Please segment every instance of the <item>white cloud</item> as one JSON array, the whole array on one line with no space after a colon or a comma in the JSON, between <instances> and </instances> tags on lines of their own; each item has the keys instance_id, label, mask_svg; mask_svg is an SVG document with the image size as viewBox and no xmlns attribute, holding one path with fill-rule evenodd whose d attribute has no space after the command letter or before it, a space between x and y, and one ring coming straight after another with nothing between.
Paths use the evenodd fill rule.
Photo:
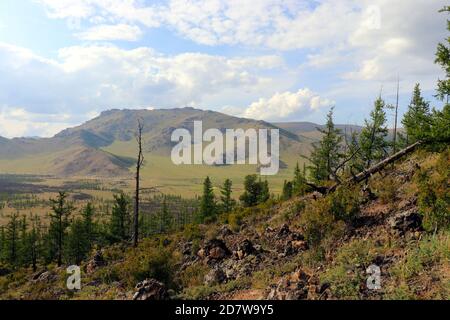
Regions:
<instances>
[{"instance_id":1,"label":"white cloud","mask_svg":"<svg viewBox=\"0 0 450 320\"><path fill-rule=\"evenodd\" d=\"M307 66L318 67L342 65L346 70L342 70L342 77L346 80L361 80L378 82L396 78L396 74L400 72L405 78L426 74L436 76L438 69L433 63L433 55L437 42L445 37L445 15L439 15L437 10L446 4L446 0L338 0L305 1L291 0L266 0L252 1L230 0L171 0L145 3L139 0L116 1L112 0L39 0L48 10L50 17L84 19L95 26L81 34L88 40L113 40L113 25L118 30L128 25L121 38L132 40L139 38L136 24L151 28L165 26L183 37L198 43L208 45L239 45L270 48L280 50L310 49ZM104 26L106 20L110 26Z\"/></svg>"},{"instance_id":2,"label":"white cloud","mask_svg":"<svg viewBox=\"0 0 450 320\"><path fill-rule=\"evenodd\" d=\"M85 20L92 23L103 23L106 21L119 23L124 21L131 22L140 23L148 27L159 27L162 16L159 7L155 5L149 6L142 5L142 1L130 0L35 0L46 8L50 18L67 19L76 19Z\"/></svg>"},{"instance_id":3,"label":"white cloud","mask_svg":"<svg viewBox=\"0 0 450 320\"><path fill-rule=\"evenodd\" d=\"M142 31L138 26L134 26L125 24L119 24L115 25L100 25L92 27L85 31L77 34L78 37L83 40L94 41L100 41L104 40L109 41L114 40L137 41L142 35Z\"/></svg>"},{"instance_id":4,"label":"white cloud","mask_svg":"<svg viewBox=\"0 0 450 320\"><path fill-rule=\"evenodd\" d=\"M239 109L231 107L225 107L222 111L253 119L270 120L284 120L288 118L299 120L308 113L315 112L323 108L328 108L335 104L334 102L328 99L321 97L307 88L300 89L296 92L289 92L277 93L269 98L261 98L257 101L252 103L249 107L242 112Z\"/></svg>"},{"instance_id":5,"label":"white cloud","mask_svg":"<svg viewBox=\"0 0 450 320\"><path fill-rule=\"evenodd\" d=\"M33 136L37 133L43 137L50 137L71 125L74 123L69 121L72 117L72 116L65 114L57 114L41 115L28 112L23 108L18 108L2 107L0 110L0 136L9 138L18 137Z\"/></svg>"},{"instance_id":6,"label":"white cloud","mask_svg":"<svg viewBox=\"0 0 450 320\"><path fill-rule=\"evenodd\" d=\"M163 55L145 47L130 50L126 50L110 45L98 46L75 46L61 49L56 60L45 59L26 49L0 43L0 87L0 102L7 106L22 106L26 112L45 114L80 114L112 108L138 108L142 106L175 107L190 105L194 106L205 105L208 109L211 97L220 101L221 106L227 101L227 97L259 96L277 88L277 80L266 74L268 70L284 68L283 60L276 56L262 56L229 58L197 53L185 53L171 56Z\"/></svg>"}]
</instances>

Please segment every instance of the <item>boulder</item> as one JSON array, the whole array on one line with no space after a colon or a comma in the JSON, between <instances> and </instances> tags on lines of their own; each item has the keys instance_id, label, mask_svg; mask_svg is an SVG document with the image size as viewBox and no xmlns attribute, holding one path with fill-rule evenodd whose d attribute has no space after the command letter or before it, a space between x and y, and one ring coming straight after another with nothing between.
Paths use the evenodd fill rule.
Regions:
<instances>
[{"instance_id":1,"label":"boulder","mask_svg":"<svg viewBox=\"0 0 450 320\"><path fill-rule=\"evenodd\" d=\"M145 279L145 280L137 284L135 288L137 290L133 296L133 300L167 300L169 297L168 293L164 284L154 279Z\"/></svg>"},{"instance_id":2,"label":"boulder","mask_svg":"<svg viewBox=\"0 0 450 320\"><path fill-rule=\"evenodd\" d=\"M413 208L408 210L398 213L394 215L388 219L389 226L393 229L403 233L410 230L416 230L421 228L422 222L422 217L416 208Z\"/></svg>"},{"instance_id":3,"label":"boulder","mask_svg":"<svg viewBox=\"0 0 450 320\"><path fill-rule=\"evenodd\" d=\"M197 254L200 258L207 258L210 260L221 260L232 254L231 253L230 251L227 247L223 240L217 239L212 239L206 243L204 247L199 250Z\"/></svg>"},{"instance_id":4,"label":"boulder","mask_svg":"<svg viewBox=\"0 0 450 320\"><path fill-rule=\"evenodd\" d=\"M227 277L223 270L219 268L214 268L207 273L204 279L204 284L207 285L214 285L222 283L226 281Z\"/></svg>"},{"instance_id":5,"label":"boulder","mask_svg":"<svg viewBox=\"0 0 450 320\"><path fill-rule=\"evenodd\" d=\"M223 225L225 226L222 226L218 233L221 238L224 238L228 236L233 234L233 233L229 228L227 225Z\"/></svg>"},{"instance_id":6,"label":"boulder","mask_svg":"<svg viewBox=\"0 0 450 320\"><path fill-rule=\"evenodd\" d=\"M308 282L311 276L301 270L298 270L292 274L279 280L277 284L269 289L270 291L267 297L268 300L297 300L306 299L308 296Z\"/></svg>"},{"instance_id":7,"label":"boulder","mask_svg":"<svg viewBox=\"0 0 450 320\"><path fill-rule=\"evenodd\" d=\"M42 270L41 270L33 274L31 280L34 281L38 281L41 275L45 273L46 272L48 271L44 269Z\"/></svg>"},{"instance_id":8,"label":"boulder","mask_svg":"<svg viewBox=\"0 0 450 320\"><path fill-rule=\"evenodd\" d=\"M54 275L49 271L44 271L39 276L38 275L34 281L37 282L49 282L55 279L56 276Z\"/></svg>"},{"instance_id":9,"label":"boulder","mask_svg":"<svg viewBox=\"0 0 450 320\"><path fill-rule=\"evenodd\" d=\"M243 242L238 245L238 248L236 252L237 258L241 260L242 259L247 256L255 253L256 251L251 241L247 239L246 238Z\"/></svg>"}]
</instances>

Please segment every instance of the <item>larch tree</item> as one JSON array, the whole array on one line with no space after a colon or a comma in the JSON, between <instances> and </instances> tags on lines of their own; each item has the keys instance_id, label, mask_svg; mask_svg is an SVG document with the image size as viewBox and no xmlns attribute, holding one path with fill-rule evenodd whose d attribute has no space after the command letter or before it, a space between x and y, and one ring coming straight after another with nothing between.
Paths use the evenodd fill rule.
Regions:
<instances>
[{"instance_id":1,"label":"larch tree","mask_svg":"<svg viewBox=\"0 0 450 320\"><path fill-rule=\"evenodd\" d=\"M388 132L386 125L385 101L380 97L375 100L373 109L370 114L370 119L365 119L365 125L361 132L359 141L361 149L361 154L367 168L369 167L373 161L378 161L384 158L388 153L387 149L389 145L386 139Z\"/></svg>"},{"instance_id":2,"label":"larch tree","mask_svg":"<svg viewBox=\"0 0 450 320\"><path fill-rule=\"evenodd\" d=\"M226 213L230 213L234 207L235 205L235 201L232 197L232 182L230 179L226 179L223 185L220 190L221 195L220 197L221 201L222 211Z\"/></svg>"},{"instance_id":3,"label":"larch tree","mask_svg":"<svg viewBox=\"0 0 450 320\"><path fill-rule=\"evenodd\" d=\"M216 212L216 206L214 193L211 180L210 180L209 176L207 176L204 181L203 186L203 192L200 203L200 208L199 217L201 222L203 222L207 219L213 217Z\"/></svg>"},{"instance_id":4,"label":"larch tree","mask_svg":"<svg viewBox=\"0 0 450 320\"><path fill-rule=\"evenodd\" d=\"M50 237L52 238L54 247L55 245L57 262L58 266L62 265L64 245L64 242L69 224L69 218L74 209L71 203L67 202L67 193L60 191L56 199L50 199L52 211L50 215L51 220L50 225Z\"/></svg>"},{"instance_id":5,"label":"larch tree","mask_svg":"<svg viewBox=\"0 0 450 320\"><path fill-rule=\"evenodd\" d=\"M313 150L309 159L310 163L309 169L313 180L317 182L329 180L335 178L335 171L343 157L341 150L341 145L343 138L340 129L335 128L333 120L333 108L327 113L327 121L324 129L317 128L322 135L320 142L313 145Z\"/></svg>"},{"instance_id":6,"label":"larch tree","mask_svg":"<svg viewBox=\"0 0 450 320\"><path fill-rule=\"evenodd\" d=\"M413 95L407 111L404 116L402 122L406 131L408 142L410 144L414 143L419 140L425 139L429 137L431 128L431 114L430 109L429 102L425 101L421 94L420 85L416 84L414 88Z\"/></svg>"}]
</instances>

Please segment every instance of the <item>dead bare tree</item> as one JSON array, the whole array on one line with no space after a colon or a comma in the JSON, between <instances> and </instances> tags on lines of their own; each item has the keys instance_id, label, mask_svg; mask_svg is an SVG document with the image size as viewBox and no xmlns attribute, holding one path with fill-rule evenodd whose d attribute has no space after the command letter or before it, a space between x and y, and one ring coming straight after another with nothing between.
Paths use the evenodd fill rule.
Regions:
<instances>
[{"instance_id":1,"label":"dead bare tree","mask_svg":"<svg viewBox=\"0 0 450 320\"><path fill-rule=\"evenodd\" d=\"M397 86L397 93L396 100L395 113L394 126L394 130L393 135L394 133L393 140L393 154L395 154L397 150L396 151L397 129L397 119L398 115L399 99L399 79L398 77Z\"/></svg>"},{"instance_id":2,"label":"dead bare tree","mask_svg":"<svg viewBox=\"0 0 450 320\"><path fill-rule=\"evenodd\" d=\"M138 118L138 124L137 131L135 135L138 146L138 155L136 165L136 173L135 180L136 184L135 191L135 198L133 226L133 237L132 239L133 245L135 248L138 244L139 236L139 210L140 178L140 173L141 167L144 161L142 146L142 133L144 127L142 121Z\"/></svg>"}]
</instances>

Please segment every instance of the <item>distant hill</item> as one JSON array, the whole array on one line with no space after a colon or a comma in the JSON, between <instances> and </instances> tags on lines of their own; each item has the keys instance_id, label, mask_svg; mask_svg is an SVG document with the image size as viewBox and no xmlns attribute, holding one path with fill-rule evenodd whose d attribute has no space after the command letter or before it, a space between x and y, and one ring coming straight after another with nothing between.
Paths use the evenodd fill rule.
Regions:
<instances>
[{"instance_id":1,"label":"distant hill","mask_svg":"<svg viewBox=\"0 0 450 320\"><path fill-rule=\"evenodd\" d=\"M140 110L115 109L103 112L97 117L75 127L66 129L50 138L19 138L7 139L0 136L0 173L17 174L47 175L66 179L71 178L76 179L86 177L117 178L132 181L136 151L135 131L138 119L142 119L144 126L144 152L145 160L142 172L143 187L151 188L161 192L190 196L201 192L201 184L206 175L210 175L216 188L227 178L232 179L237 194L242 190L243 180L246 175L259 172L260 168L256 165L222 166L192 165L174 165L169 156L174 143L170 141L172 131L177 128L185 128L192 132L194 120L202 120L204 129L215 128L223 130L227 128L266 128L271 129L276 128L280 130L280 172L275 176L266 177L275 191L281 190L284 180L292 178L293 170L296 163L303 165L312 148L312 144L320 139L321 134L316 129L322 125L309 122L282 122L272 123L230 116L222 113L191 108L177 108L175 109ZM360 131L362 127L349 125L335 125L345 132Z\"/></svg>"},{"instance_id":2,"label":"distant hill","mask_svg":"<svg viewBox=\"0 0 450 320\"><path fill-rule=\"evenodd\" d=\"M287 158L288 163L290 157L296 157L302 152L308 152L311 140L300 136L294 131L265 122L235 117L212 111L207 111L191 108L177 108L175 109L143 110L120 110L116 109L103 112L97 117L77 127L65 129L51 138L16 138L12 139L0 138L0 171L7 173L18 173L47 174L59 176L121 176L130 174L129 167L132 166L136 148L134 134L138 119L142 119L144 126L144 151L150 158L157 156L170 161L168 157L173 144L170 140L172 131L177 128L185 128L192 132L194 120L201 120L203 124L203 129L216 128L223 130L227 128L280 128L282 162L284 166L288 166L283 158Z\"/></svg>"}]
</instances>

